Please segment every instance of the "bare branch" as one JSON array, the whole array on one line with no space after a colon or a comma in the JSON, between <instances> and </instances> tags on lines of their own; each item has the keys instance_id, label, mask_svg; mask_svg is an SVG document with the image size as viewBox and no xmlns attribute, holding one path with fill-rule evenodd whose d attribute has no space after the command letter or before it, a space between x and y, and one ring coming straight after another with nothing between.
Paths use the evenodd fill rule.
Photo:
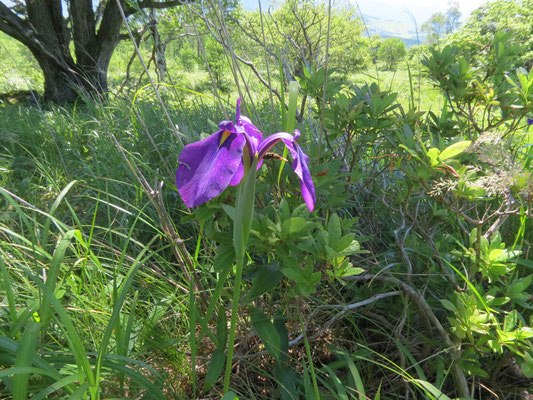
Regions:
<instances>
[{"instance_id":1,"label":"bare branch","mask_svg":"<svg viewBox=\"0 0 533 400\"><path fill-rule=\"evenodd\" d=\"M305 330L311 320L320 310L329 309L339 309L341 310L328 320L317 333L308 338L311 339L321 336L324 332L330 328L333 323L349 311L359 308L385 298L392 296L399 295L401 292L394 291L385 293L378 294L362 301L346 305L322 305L315 308L308 316L304 325ZM294 339L289 342L290 347L299 343L303 338L303 332Z\"/></svg>"},{"instance_id":2,"label":"bare branch","mask_svg":"<svg viewBox=\"0 0 533 400\"><path fill-rule=\"evenodd\" d=\"M185 4L188 2L185 0L172 0L159 2L159 1L146 0L138 3L139 8L143 9L145 8L158 9L162 9Z\"/></svg>"}]
</instances>

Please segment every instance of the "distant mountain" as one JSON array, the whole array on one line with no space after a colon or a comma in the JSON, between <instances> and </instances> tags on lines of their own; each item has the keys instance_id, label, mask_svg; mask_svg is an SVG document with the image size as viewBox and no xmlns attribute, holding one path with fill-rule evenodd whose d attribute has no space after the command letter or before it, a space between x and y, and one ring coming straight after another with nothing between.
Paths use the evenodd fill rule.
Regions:
<instances>
[{"instance_id":1,"label":"distant mountain","mask_svg":"<svg viewBox=\"0 0 533 400\"><path fill-rule=\"evenodd\" d=\"M363 15L364 22L370 35L378 35L383 38L390 38L392 37L402 39L408 48L419 43L424 43L425 37L419 30L417 38L417 30L413 21L401 21L397 20L383 19L367 15ZM420 25L417 29L420 30Z\"/></svg>"}]
</instances>

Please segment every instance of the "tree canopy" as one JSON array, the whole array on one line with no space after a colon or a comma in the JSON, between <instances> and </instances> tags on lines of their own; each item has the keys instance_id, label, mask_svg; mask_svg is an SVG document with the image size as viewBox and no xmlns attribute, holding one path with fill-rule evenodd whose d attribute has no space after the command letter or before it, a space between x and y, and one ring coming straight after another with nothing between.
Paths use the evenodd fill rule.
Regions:
<instances>
[{"instance_id":1,"label":"tree canopy","mask_svg":"<svg viewBox=\"0 0 533 400\"><path fill-rule=\"evenodd\" d=\"M518 57L517 64L531 68L533 64L533 0L498 0L486 4L475 10L465 24L459 30L448 37L447 42L460 49L467 58L471 59L486 57L492 45L495 32L502 31L509 34L509 43L517 46Z\"/></svg>"},{"instance_id":2,"label":"tree canopy","mask_svg":"<svg viewBox=\"0 0 533 400\"><path fill-rule=\"evenodd\" d=\"M383 40L380 45L378 52L378 59L384 62L387 68L387 69L391 70L395 67L397 63L405 57L406 53L406 46L400 39L396 38L389 38Z\"/></svg>"}]
</instances>

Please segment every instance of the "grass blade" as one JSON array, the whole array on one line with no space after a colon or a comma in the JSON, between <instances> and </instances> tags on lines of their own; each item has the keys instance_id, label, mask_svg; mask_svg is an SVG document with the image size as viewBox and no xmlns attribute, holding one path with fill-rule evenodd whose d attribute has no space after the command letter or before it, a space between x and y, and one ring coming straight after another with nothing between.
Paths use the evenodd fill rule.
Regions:
<instances>
[{"instance_id":1,"label":"grass blade","mask_svg":"<svg viewBox=\"0 0 533 400\"><path fill-rule=\"evenodd\" d=\"M35 351L37 341L40 328L40 324L36 323L30 322L26 327L22 335L21 341L18 347L16 356L15 367L27 367L31 366L32 357ZM23 400L27 399L28 380L30 375L29 373L19 373L14 377L13 396L13 400Z\"/></svg>"}]
</instances>

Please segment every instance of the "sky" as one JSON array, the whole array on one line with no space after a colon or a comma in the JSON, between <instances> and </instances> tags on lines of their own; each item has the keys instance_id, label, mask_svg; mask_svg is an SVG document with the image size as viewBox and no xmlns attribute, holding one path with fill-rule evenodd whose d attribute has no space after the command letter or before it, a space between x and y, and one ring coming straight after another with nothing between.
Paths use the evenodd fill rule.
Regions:
<instances>
[{"instance_id":1,"label":"sky","mask_svg":"<svg viewBox=\"0 0 533 400\"><path fill-rule=\"evenodd\" d=\"M353 3L358 4L363 14L389 20L399 20L403 21L411 18L408 14L409 11L415 18L418 25L422 24L430 18L434 13L441 12L445 12L448 8L448 1L444 0L348 0ZM458 0L460 10L462 14L462 21L466 20L473 10L488 2L487 0Z\"/></svg>"},{"instance_id":2,"label":"sky","mask_svg":"<svg viewBox=\"0 0 533 400\"><path fill-rule=\"evenodd\" d=\"M410 12L413 16L419 26L429 19L435 12L445 12L448 8L448 0L340 0L346 1L359 6L363 14L387 20L404 21L411 21ZM457 0L462 16L462 21L465 21L473 10L486 3L490 0ZM258 9L258 0L243 0L245 9ZM267 9L269 0L261 0L262 7ZM7 5L13 4L10 0L0 0Z\"/></svg>"},{"instance_id":3,"label":"sky","mask_svg":"<svg viewBox=\"0 0 533 400\"><path fill-rule=\"evenodd\" d=\"M407 11L413 15L419 27L432 16L435 12L445 12L448 8L448 0L342 0L338 1L332 0L338 3L347 2L356 5L358 4L363 14L381 19L399 21L413 21ZM463 23L474 10L490 0L457 0L462 16ZM254 10L258 8L258 0L243 0L244 8L248 10ZM261 0L261 4L264 9L268 8L269 0Z\"/></svg>"}]
</instances>

